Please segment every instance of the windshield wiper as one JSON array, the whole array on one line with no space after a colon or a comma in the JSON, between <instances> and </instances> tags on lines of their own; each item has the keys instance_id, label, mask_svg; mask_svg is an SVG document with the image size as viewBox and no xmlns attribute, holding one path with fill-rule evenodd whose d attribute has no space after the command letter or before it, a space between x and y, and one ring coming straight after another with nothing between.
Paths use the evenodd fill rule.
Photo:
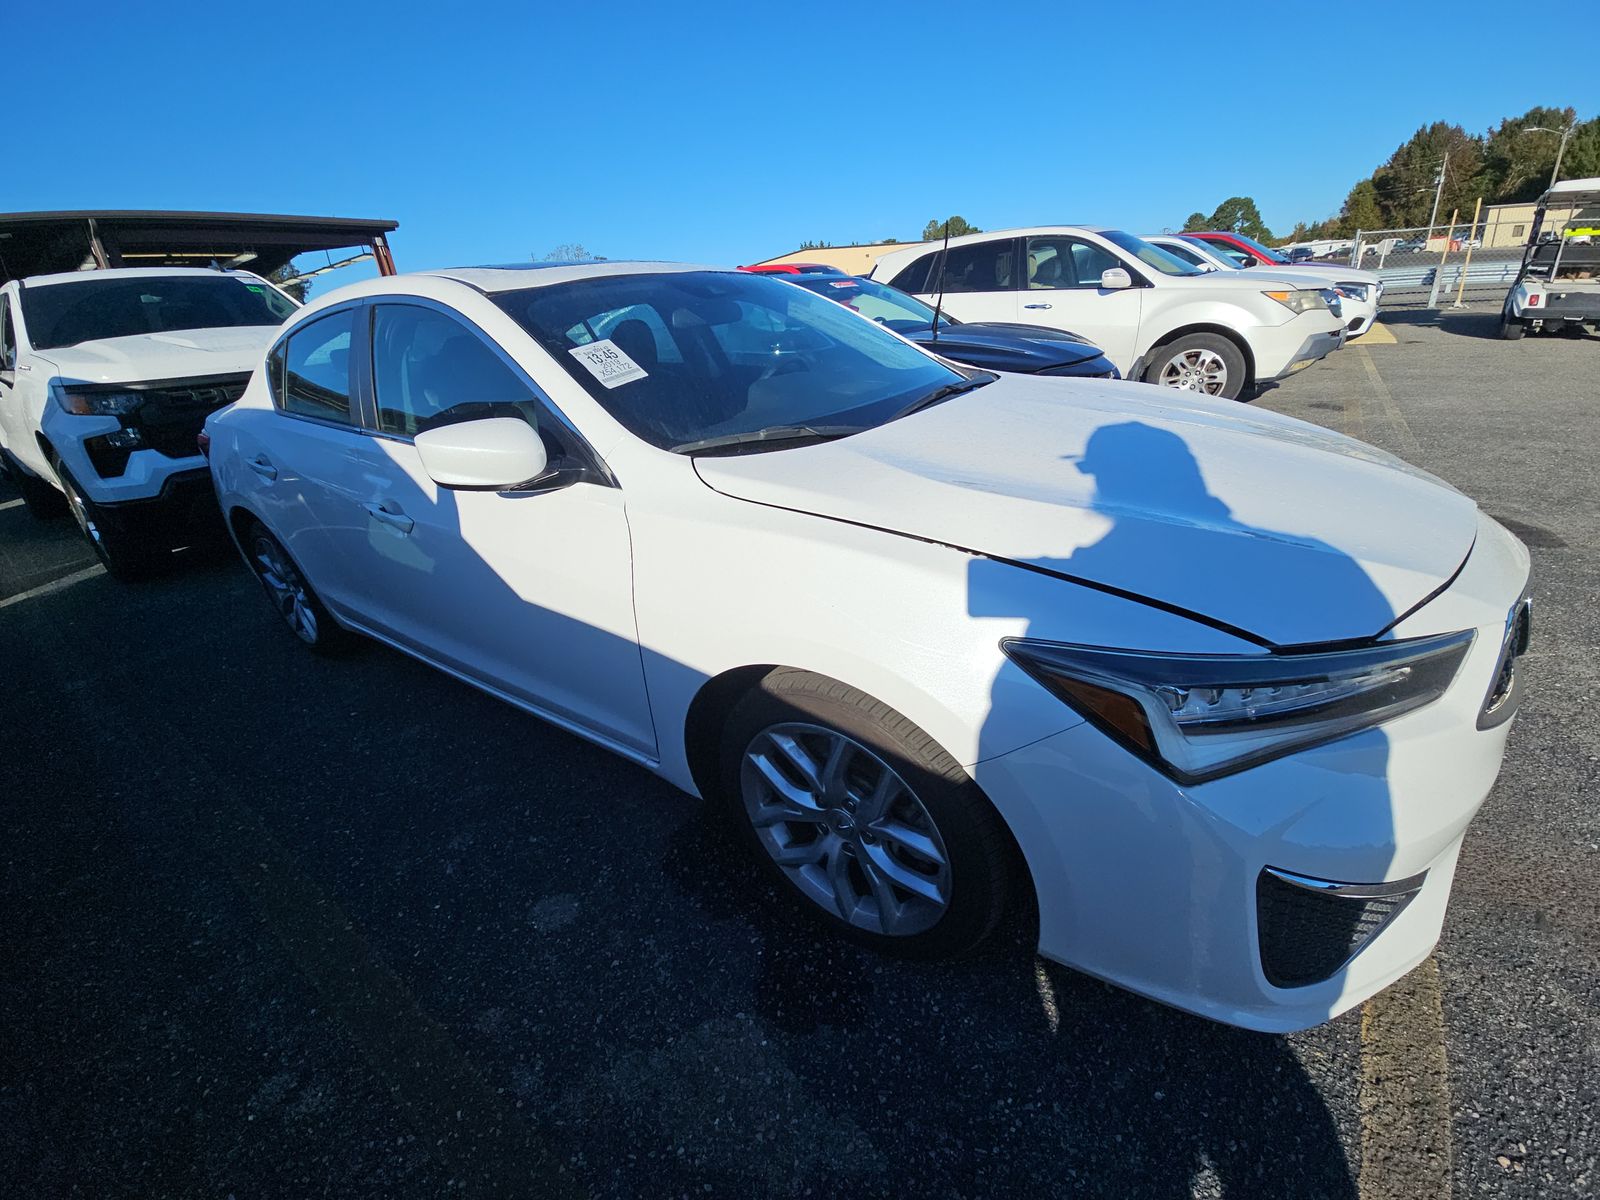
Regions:
<instances>
[{"instance_id":1,"label":"windshield wiper","mask_svg":"<svg viewBox=\"0 0 1600 1200\"><path fill-rule=\"evenodd\" d=\"M893 421L930 407L953 397L986 385L996 380L999 376L986 372L981 374L939 387L899 410L888 420Z\"/></svg>"},{"instance_id":2,"label":"windshield wiper","mask_svg":"<svg viewBox=\"0 0 1600 1200\"><path fill-rule=\"evenodd\" d=\"M669 447L673 452L685 454L756 444L769 445L827 441L861 432L863 427L858 425L838 426L783 425L736 433L725 434L682 443Z\"/></svg>"}]
</instances>

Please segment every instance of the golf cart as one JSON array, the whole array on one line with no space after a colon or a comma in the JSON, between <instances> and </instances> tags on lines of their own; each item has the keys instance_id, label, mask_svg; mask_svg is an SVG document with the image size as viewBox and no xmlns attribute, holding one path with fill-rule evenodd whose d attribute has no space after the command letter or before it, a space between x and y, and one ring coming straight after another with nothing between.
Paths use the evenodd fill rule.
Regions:
<instances>
[{"instance_id":1,"label":"golf cart","mask_svg":"<svg viewBox=\"0 0 1600 1200\"><path fill-rule=\"evenodd\" d=\"M1581 329L1585 324L1600 331L1600 177L1562 181L1553 185L1538 201L1520 270L1508 295L1502 313L1501 336L1507 339L1520 339L1528 329Z\"/></svg>"}]
</instances>

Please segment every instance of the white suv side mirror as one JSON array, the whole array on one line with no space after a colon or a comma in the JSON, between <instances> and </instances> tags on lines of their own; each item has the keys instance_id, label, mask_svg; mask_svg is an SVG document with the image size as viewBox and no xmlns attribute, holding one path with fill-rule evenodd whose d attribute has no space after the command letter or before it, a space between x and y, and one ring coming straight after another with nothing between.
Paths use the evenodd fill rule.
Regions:
<instances>
[{"instance_id":1,"label":"white suv side mirror","mask_svg":"<svg viewBox=\"0 0 1600 1200\"><path fill-rule=\"evenodd\" d=\"M414 441L423 467L435 482L447 488L503 490L532 480L544 473L549 463L544 444L538 432L524 420L508 417L494 417L441 426L417 434Z\"/></svg>"},{"instance_id":2,"label":"white suv side mirror","mask_svg":"<svg viewBox=\"0 0 1600 1200\"><path fill-rule=\"evenodd\" d=\"M1124 269L1119 267L1105 270L1102 274L1099 287L1103 290L1118 290L1132 287L1132 279L1130 273Z\"/></svg>"}]
</instances>

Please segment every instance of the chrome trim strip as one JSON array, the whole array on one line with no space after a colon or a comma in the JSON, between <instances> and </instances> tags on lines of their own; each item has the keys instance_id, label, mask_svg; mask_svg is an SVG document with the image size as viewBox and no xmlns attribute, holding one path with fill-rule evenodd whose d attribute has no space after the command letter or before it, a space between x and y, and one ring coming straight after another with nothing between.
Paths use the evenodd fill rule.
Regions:
<instances>
[{"instance_id":1,"label":"chrome trim strip","mask_svg":"<svg viewBox=\"0 0 1600 1200\"><path fill-rule=\"evenodd\" d=\"M1426 879L1427 871L1395 881L1375 883L1352 883L1328 880L1302 875L1266 865L1262 871L1285 883L1320 894L1351 899L1388 899L1403 897L1408 901L1420 891ZM1395 909L1395 916L1401 910Z\"/></svg>"}]
</instances>

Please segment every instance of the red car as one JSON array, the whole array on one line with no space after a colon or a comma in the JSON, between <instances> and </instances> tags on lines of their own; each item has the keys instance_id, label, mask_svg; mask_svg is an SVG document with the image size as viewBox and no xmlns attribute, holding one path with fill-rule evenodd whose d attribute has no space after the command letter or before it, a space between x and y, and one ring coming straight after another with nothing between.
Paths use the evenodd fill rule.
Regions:
<instances>
[{"instance_id":1,"label":"red car","mask_svg":"<svg viewBox=\"0 0 1600 1200\"><path fill-rule=\"evenodd\" d=\"M1208 242L1218 250L1236 259L1247 258L1255 265L1270 266L1289 266L1294 265L1281 254L1246 236L1226 231L1184 232L1183 237Z\"/></svg>"},{"instance_id":2,"label":"red car","mask_svg":"<svg viewBox=\"0 0 1600 1200\"><path fill-rule=\"evenodd\" d=\"M786 274L811 274L836 272L838 268L822 264L804 263L783 263L781 264L761 264L738 267L739 270L755 273Z\"/></svg>"}]
</instances>

